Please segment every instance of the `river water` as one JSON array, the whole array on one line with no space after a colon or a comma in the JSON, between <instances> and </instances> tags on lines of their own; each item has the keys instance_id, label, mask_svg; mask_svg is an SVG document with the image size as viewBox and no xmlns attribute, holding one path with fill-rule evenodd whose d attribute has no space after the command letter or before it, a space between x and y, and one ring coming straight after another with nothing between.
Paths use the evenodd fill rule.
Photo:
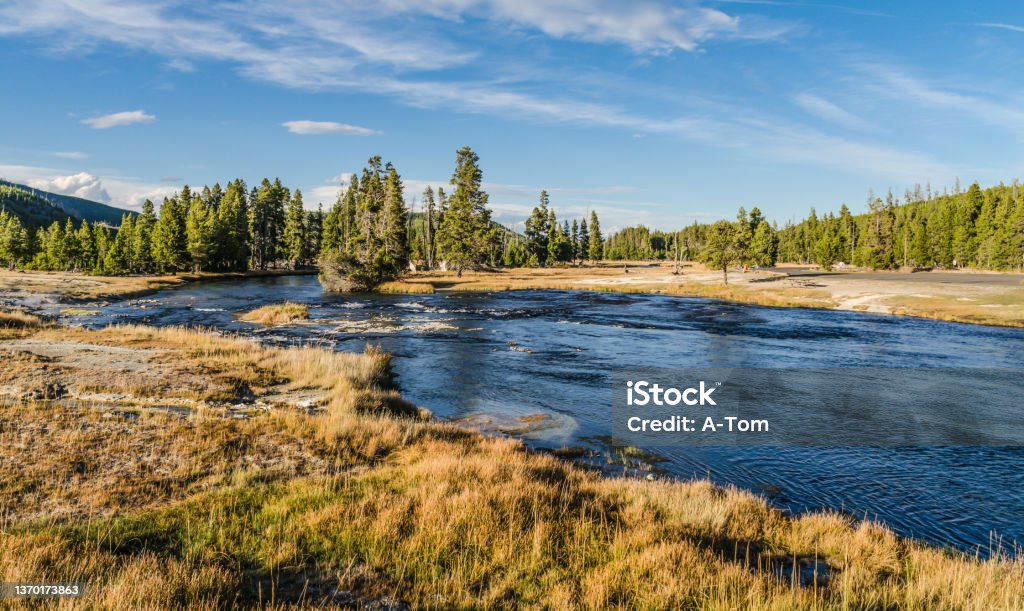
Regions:
<instances>
[{"instance_id":1,"label":"river water","mask_svg":"<svg viewBox=\"0 0 1024 611\"><path fill-rule=\"evenodd\" d=\"M258 337L267 342L321 344L339 350L360 351L370 342L396 355L394 363L403 395L441 417L516 422L521 417L536 423L516 433L537 448L584 446L605 454L600 437L609 434L610 377L612 369L656 367L963 367L1020 368L1024 363L1024 331L847 312L757 307L696 298L564 291L537 291L419 295L324 295L314 276L291 276L200 284L164 291L147 298L103 305L99 315L67 317L65 323L98 326L129 321L157 325L199 325ZM827 447L749 448L658 448L665 461L656 465L669 475L682 478L701 477L755 491L783 510L798 512L827 508L882 521L906 536L987 554L994 540L1006 546L1024 542L1024 450L1017 448L859 448ZM310 305L311 322L264 329L236 321L235 313L288 300Z\"/></svg>"}]
</instances>

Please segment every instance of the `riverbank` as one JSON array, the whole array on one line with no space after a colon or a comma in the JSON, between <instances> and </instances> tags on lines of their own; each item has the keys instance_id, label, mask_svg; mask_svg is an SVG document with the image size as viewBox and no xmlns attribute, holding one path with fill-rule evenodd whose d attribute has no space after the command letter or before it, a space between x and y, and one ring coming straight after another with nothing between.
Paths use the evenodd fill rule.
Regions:
<instances>
[{"instance_id":1,"label":"riverbank","mask_svg":"<svg viewBox=\"0 0 1024 611\"><path fill-rule=\"evenodd\" d=\"M312 348L264 348L250 341L176 329L119 327L100 331L13 323L0 331L0 392L6 405L0 413L0 506L7 518L0 530L0 581L64 580L88 583L81 607L213 607L256 604L456 606L717 608L1019 608L1024 602L1024 563L1003 558L981 561L899 539L884 527L832 513L788 517L751 494L702 482L653 481L607 477L548 455L527 451L519 441L487 437L428 419L392 389L388 357L372 350L362 355Z\"/></svg>"},{"instance_id":2,"label":"riverbank","mask_svg":"<svg viewBox=\"0 0 1024 611\"><path fill-rule=\"evenodd\" d=\"M56 272L0 269L0 299L10 300L28 297L44 298L63 303L72 303L97 300L131 298L145 296L164 289L201 281L213 281L244 278L302 274L316 274L315 270L273 270L242 272L217 272L183 273L175 275L135 276L101 276L67 272Z\"/></svg>"},{"instance_id":3,"label":"riverbank","mask_svg":"<svg viewBox=\"0 0 1024 611\"><path fill-rule=\"evenodd\" d=\"M411 274L400 281L382 286L383 291L409 293L445 290L486 291L541 289L582 290L666 294L690 297L704 297L766 306L823 308L909 316L957 322L1024 328L1024 274L959 271L910 272L824 271L808 267L783 265L773 269L743 273L730 271L728 284L724 284L721 271L708 271L702 265L687 262L680 275L674 275L671 263L640 263L568 268L515 269L464 273L461 278L450 272L424 272Z\"/></svg>"}]
</instances>

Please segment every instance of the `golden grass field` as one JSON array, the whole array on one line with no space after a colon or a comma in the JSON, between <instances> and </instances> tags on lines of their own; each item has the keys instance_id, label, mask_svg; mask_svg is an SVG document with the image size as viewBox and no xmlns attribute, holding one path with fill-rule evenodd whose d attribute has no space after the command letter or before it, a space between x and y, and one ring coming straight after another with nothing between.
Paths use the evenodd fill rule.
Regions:
<instances>
[{"instance_id":1,"label":"golden grass field","mask_svg":"<svg viewBox=\"0 0 1024 611\"><path fill-rule=\"evenodd\" d=\"M519 607L537 608L874 609L1019 609L1024 607L1024 562L997 556L984 561L902 540L881 526L828 512L789 518L749 493L704 483L610 478L553 456L527 451L519 441L486 436L441 423L404 401L391 385L388 356L373 350L354 355L311 347L275 348L195 330L122 327L91 331L34 324L0 328L0 389L4 405L0 417L0 581L86 581L86 598L62 601L62 608L337 608L372 604L438 608ZM52 401L26 398L41 387L62 389Z\"/></svg>"}]
</instances>

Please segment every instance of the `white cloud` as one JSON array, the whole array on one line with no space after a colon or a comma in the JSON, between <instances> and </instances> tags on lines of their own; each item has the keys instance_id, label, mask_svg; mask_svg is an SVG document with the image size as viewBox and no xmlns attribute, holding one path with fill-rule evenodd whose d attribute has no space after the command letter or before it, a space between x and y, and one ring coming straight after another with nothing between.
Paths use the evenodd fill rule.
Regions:
<instances>
[{"instance_id":1,"label":"white cloud","mask_svg":"<svg viewBox=\"0 0 1024 611\"><path fill-rule=\"evenodd\" d=\"M61 176L50 179L38 179L29 181L29 186L54 193L79 197L103 203L109 203L111 199L109 194L103 186L102 181L97 177L86 172L82 172L73 175Z\"/></svg>"},{"instance_id":2,"label":"white cloud","mask_svg":"<svg viewBox=\"0 0 1024 611\"><path fill-rule=\"evenodd\" d=\"M361 136L378 135L380 132L370 129L353 125L329 121L296 120L284 122L282 126L288 129L291 133L303 135L352 135Z\"/></svg>"},{"instance_id":3,"label":"white cloud","mask_svg":"<svg viewBox=\"0 0 1024 611\"><path fill-rule=\"evenodd\" d=\"M125 126L134 124L147 123L154 121L156 117L141 110L135 110L116 113L84 119L80 122L95 129L106 129L114 127Z\"/></svg>"},{"instance_id":4,"label":"white cloud","mask_svg":"<svg viewBox=\"0 0 1024 611\"><path fill-rule=\"evenodd\" d=\"M333 186L318 186L308 189L303 190L305 207L309 209L316 209L319 204L323 204L325 209L329 209L336 201L338 196L344 189L339 186L335 185Z\"/></svg>"},{"instance_id":5,"label":"white cloud","mask_svg":"<svg viewBox=\"0 0 1024 611\"><path fill-rule=\"evenodd\" d=\"M825 99L815 95L802 92L794 97L794 102L806 111L823 119L854 130L862 130L867 128L868 124L862 119L839 106Z\"/></svg>"},{"instance_id":6,"label":"white cloud","mask_svg":"<svg viewBox=\"0 0 1024 611\"><path fill-rule=\"evenodd\" d=\"M80 161L87 159L91 156L87 153L76 151L65 151L63 152L52 152L51 155L58 158L76 160Z\"/></svg>"},{"instance_id":7,"label":"white cloud","mask_svg":"<svg viewBox=\"0 0 1024 611\"><path fill-rule=\"evenodd\" d=\"M163 184L150 182L130 177L110 176L104 175L98 176L88 172L70 173L66 170L45 167L14 165L0 165L0 177L13 182L52 192L77 196L118 207L138 211L145 199L151 199L158 206L164 197L172 194L181 188Z\"/></svg>"},{"instance_id":8,"label":"white cloud","mask_svg":"<svg viewBox=\"0 0 1024 611\"><path fill-rule=\"evenodd\" d=\"M349 184L354 174L350 172L343 172L338 175L330 177L324 180L324 183L332 185L345 185Z\"/></svg>"}]
</instances>

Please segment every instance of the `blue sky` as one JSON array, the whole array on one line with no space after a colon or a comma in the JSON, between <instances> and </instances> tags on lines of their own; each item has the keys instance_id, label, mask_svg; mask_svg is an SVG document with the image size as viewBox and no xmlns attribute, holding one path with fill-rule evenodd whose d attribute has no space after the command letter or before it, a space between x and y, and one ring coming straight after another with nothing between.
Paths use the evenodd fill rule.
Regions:
<instances>
[{"instance_id":1,"label":"blue sky","mask_svg":"<svg viewBox=\"0 0 1024 611\"><path fill-rule=\"evenodd\" d=\"M400 169L410 201L428 184L443 184L450 175L456 148L468 144L478 152L497 219L520 224L545 187L562 217L597 209L608 229L638 223L664 228L734 215L737 206L759 207L773 220L800 218L811 208L834 211L843 202L862 210L869 190L902 192L920 182L941 191L957 179L991 184L1019 177L1024 135L1024 90L1017 75L1024 59L1024 19L1011 3L721 1L717 2L498 0L419 0L264 2L246 0L216 3L1 0L0 5L0 73L6 88L1 100L0 177L133 208L188 185L275 176L304 191L307 206L332 203L344 173L358 170L371 154L380 154Z\"/></svg>"}]
</instances>

